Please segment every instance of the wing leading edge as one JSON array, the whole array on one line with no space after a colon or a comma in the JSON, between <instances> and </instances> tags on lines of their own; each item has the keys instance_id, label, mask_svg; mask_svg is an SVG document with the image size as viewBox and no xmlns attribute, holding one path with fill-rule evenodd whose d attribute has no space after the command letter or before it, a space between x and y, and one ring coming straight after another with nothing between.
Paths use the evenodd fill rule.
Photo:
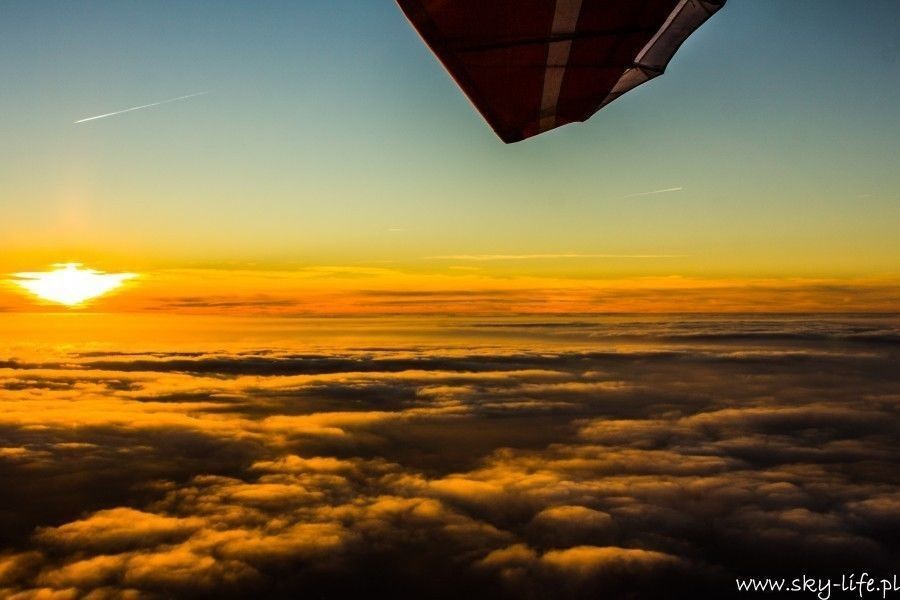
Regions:
<instances>
[{"instance_id":1,"label":"wing leading edge","mask_svg":"<svg viewBox=\"0 0 900 600\"><path fill-rule=\"evenodd\" d=\"M635 87L663 73L679 46L701 25L725 4L725 0L397 0L398 4L425 41L501 139L508 143L519 141L569 123L585 121L604 106Z\"/></svg>"}]
</instances>

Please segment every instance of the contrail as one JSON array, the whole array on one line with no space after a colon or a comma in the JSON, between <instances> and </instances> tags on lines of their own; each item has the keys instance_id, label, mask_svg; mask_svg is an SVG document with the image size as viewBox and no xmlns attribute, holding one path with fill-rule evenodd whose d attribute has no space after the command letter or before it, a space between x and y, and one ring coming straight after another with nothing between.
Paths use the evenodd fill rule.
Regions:
<instances>
[{"instance_id":1,"label":"contrail","mask_svg":"<svg viewBox=\"0 0 900 600\"><path fill-rule=\"evenodd\" d=\"M463 255L450 255L430 256L425 258L435 260L478 261L504 261L538 259L651 259L680 258L686 256L678 254L591 254L565 253L563 254L485 254Z\"/></svg>"},{"instance_id":2,"label":"contrail","mask_svg":"<svg viewBox=\"0 0 900 600\"><path fill-rule=\"evenodd\" d=\"M652 195L671 192L681 191L684 189L681 187L673 187L659 190L637 193L626 195L621 198L627 198L643 196Z\"/></svg>"},{"instance_id":3,"label":"contrail","mask_svg":"<svg viewBox=\"0 0 900 600\"><path fill-rule=\"evenodd\" d=\"M205 91L201 92L195 93L165 100L149 104L137 106L113 112L90 117L75 121L73 124L77 124L104 118L138 110L178 101L203 95L210 93L210 91Z\"/></svg>"}]
</instances>

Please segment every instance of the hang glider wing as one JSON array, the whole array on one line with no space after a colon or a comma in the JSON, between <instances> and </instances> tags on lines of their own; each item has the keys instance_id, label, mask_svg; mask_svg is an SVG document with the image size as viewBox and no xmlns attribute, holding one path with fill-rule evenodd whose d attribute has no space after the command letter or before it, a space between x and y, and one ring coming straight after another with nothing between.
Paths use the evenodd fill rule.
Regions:
<instances>
[{"instance_id":1,"label":"hang glider wing","mask_svg":"<svg viewBox=\"0 0 900 600\"><path fill-rule=\"evenodd\" d=\"M725 4L725 0L396 0L407 17L501 139L510 144L569 123L585 121L604 106L635 87L663 73L679 46L702 24Z\"/></svg>"}]
</instances>

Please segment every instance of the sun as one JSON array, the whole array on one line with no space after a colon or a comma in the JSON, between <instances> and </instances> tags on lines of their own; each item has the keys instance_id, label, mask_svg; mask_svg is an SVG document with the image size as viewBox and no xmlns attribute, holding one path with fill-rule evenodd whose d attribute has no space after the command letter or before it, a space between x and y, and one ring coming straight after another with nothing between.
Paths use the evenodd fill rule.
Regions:
<instances>
[{"instance_id":1,"label":"sun","mask_svg":"<svg viewBox=\"0 0 900 600\"><path fill-rule=\"evenodd\" d=\"M84 268L78 263L55 264L53 270L44 272L24 272L14 274L14 283L34 295L44 300L72 307L80 305L92 299L105 294L121 286L127 280L137 276L132 273L105 273L91 269Z\"/></svg>"}]
</instances>

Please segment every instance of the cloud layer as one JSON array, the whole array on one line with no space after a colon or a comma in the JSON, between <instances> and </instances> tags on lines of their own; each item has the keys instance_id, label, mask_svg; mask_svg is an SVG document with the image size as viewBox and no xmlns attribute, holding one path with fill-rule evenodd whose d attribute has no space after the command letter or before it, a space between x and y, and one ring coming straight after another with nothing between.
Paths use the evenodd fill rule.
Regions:
<instances>
[{"instance_id":1,"label":"cloud layer","mask_svg":"<svg viewBox=\"0 0 900 600\"><path fill-rule=\"evenodd\" d=\"M858 568L887 574L899 559L900 493L898 485L898 328L891 318L765 319L487 320L449 325L440 345L403 341L371 347L348 343L325 349L295 343L293 347L121 352L85 348L0 355L0 476L8 485L0 501L0 595L13 598L325 597L386 593L393 597L504 598L686 597L706 592L728 597L736 575L838 574Z\"/></svg>"},{"instance_id":2,"label":"cloud layer","mask_svg":"<svg viewBox=\"0 0 900 600\"><path fill-rule=\"evenodd\" d=\"M840 312L894 312L900 298L900 282L896 277L822 278L783 277L767 278L749 276L730 278L670 274L674 272L690 273L688 255L665 249L637 249L633 252L603 253L562 252L538 254L451 254L426 257L399 263L389 261L371 266L312 266L284 271L220 268L146 271L120 291L92 300L85 308L116 314L246 315L296 318L301 316L502 315L645 313L759 313L770 311L799 313ZM0 282L0 312L53 312L59 305L38 303L13 280L2 278Z\"/></svg>"}]
</instances>

